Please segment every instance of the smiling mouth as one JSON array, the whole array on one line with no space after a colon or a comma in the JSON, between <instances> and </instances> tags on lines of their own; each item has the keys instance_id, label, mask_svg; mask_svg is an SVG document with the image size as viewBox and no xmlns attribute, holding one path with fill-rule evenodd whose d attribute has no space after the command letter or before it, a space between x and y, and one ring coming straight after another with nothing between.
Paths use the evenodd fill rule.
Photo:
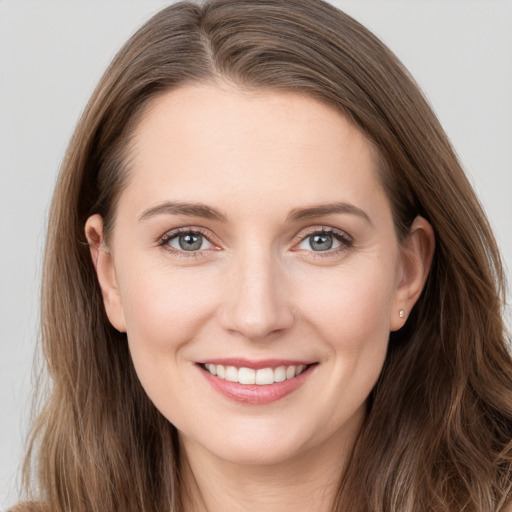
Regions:
<instances>
[{"instance_id":1,"label":"smiling mouth","mask_svg":"<svg viewBox=\"0 0 512 512\"><path fill-rule=\"evenodd\" d=\"M207 363L199 365L205 370L212 375L226 381L246 385L257 385L262 386L275 384L290 380L298 376L311 366L303 364L286 366L282 365L274 368L270 367L255 369L244 367L240 367Z\"/></svg>"},{"instance_id":2,"label":"smiling mouth","mask_svg":"<svg viewBox=\"0 0 512 512\"><path fill-rule=\"evenodd\" d=\"M215 390L230 400L246 405L266 405L280 400L301 388L305 382L310 379L319 363L318 362L282 360L271 359L255 361L234 358L230 359L205 361L196 363L208 384Z\"/></svg>"}]
</instances>

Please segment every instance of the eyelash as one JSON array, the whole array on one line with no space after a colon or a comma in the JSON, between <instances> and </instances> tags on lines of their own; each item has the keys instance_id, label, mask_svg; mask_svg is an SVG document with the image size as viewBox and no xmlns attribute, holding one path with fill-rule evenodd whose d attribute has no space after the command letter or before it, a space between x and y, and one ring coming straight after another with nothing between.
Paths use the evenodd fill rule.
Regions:
<instances>
[{"instance_id":1,"label":"eyelash","mask_svg":"<svg viewBox=\"0 0 512 512\"><path fill-rule=\"evenodd\" d=\"M354 244L353 238L346 233L340 230L334 228L321 226L323 227L314 227L304 233L301 233L296 237L297 241L294 245L295 246L313 236L318 235L326 235L331 236L340 243L340 246L336 248L323 251L319 251L307 250L314 258L324 258L336 256L343 252L344 252L351 248ZM298 251L302 249L294 249Z\"/></svg>"},{"instance_id":2,"label":"eyelash","mask_svg":"<svg viewBox=\"0 0 512 512\"><path fill-rule=\"evenodd\" d=\"M340 247L323 251L317 251L309 250L313 257L318 258L332 257L351 248L354 244L354 240L345 232L329 227L316 227L296 236L294 240L294 247L309 238L316 235L326 235L331 236L340 243ZM176 249L170 246L169 242L179 236L184 235L192 235L204 237L207 241L215 247L217 246L210 240L211 236L200 228L187 228L179 228L167 233L160 238L159 245L172 254L178 257L187 258L192 258L205 257L210 249L193 251L189 251ZM293 249L297 251L302 249Z\"/></svg>"},{"instance_id":3,"label":"eyelash","mask_svg":"<svg viewBox=\"0 0 512 512\"><path fill-rule=\"evenodd\" d=\"M167 233L160 238L159 246L163 247L167 251L175 256L185 258L195 258L207 256L207 250L189 251L176 249L170 246L169 242L175 238L182 235L194 235L203 237L210 243L215 246L215 245L210 239L210 235L201 229L199 228L191 228L188 227L184 228L179 228Z\"/></svg>"}]
</instances>

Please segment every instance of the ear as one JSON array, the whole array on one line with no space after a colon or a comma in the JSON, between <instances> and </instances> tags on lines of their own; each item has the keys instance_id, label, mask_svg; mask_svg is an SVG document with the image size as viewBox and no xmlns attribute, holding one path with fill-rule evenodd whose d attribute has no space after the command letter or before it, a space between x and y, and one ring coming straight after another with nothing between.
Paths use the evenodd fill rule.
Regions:
<instances>
[{"instance_id":1,"label":"ear","mask_svg":"<svg viewBox=\"0 0 512 512\"><path fill-rule=\"evenodd\" d=\"M126 325L123 307L116 277L113 258L105 243L103 228L103 219L99 214L95 214L87 219L85 226L85 232L88 243L93 264L95 268L102 295L105 308L108 317L112 325L120 332L126 332Z\"/></svg>"},{"instance_id":2,"label":"ear","mask_svg":"<svg viewBox=\"0 0 512 512\"><path fill-rule=\"evenodd\" d=\"M433 230L429 222L419 215L412 224L408 235L401 245L401 272L395 296L395 301L391 312L390 327L392 331L400 329L405 323L410 312L420 296L425 284L432 262L435 245L435 238Z\"/></svg>"}]
</instances>

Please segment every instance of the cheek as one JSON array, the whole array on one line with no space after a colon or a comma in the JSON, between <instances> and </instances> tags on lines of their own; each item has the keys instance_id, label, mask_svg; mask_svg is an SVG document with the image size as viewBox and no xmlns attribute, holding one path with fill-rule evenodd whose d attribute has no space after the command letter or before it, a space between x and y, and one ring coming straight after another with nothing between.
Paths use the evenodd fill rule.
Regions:
<instances>
[{"instance_id":1,"label":"cheek","mask_svg":"<svg viewBox=\"0 0 512 512\"><path fill-rule=\"evenodd\" d=\"M190 393L195 388L190 367L193 363L187 357L187 347L215 313L214 296L215 287L211 277L199 269L171 271L163 265L147 266L143 269L124 276L120 284L127 329L127 337L132 360L139 379L148 396L158 409L178 428L185 428L188 423L194 423L194 410L186 405L195 399Z\"/></svg>"},{"instance_id":2,"label":"cheek","mask_svg":"<svg viewBox=\"0 0 512 512\"><path fill-rule=\"evenodd\" d=\"M300 281L294 279L295 286L290 295L297 297L297 307L301 310L302 332L309 343L316 345L324 371L320 373L322 393L310 398L320 412L310 418L327 435L335 432L353 418L359 422L364 413L366 401L381 372L387 351L390 328L389 312L393 301L396 280L395 261L390 258L386 264L383 259L357 259L357 264L321 270L317 269L308 277ZM320 411L328 411L327 415Z\"/></svg>"},{"instance_id":3,"label":"cheek","mask_svg":"<svg viewBox=\"0 0 512 512\"><path fill-rule=\"evenodd\" d=\"M326 273L323 277L315 275L314 286L304 287L300 293L302 305L301 310L310 323L323 333L323 337L329 341L335 350L352 351L357 352L368 344L387 342L390 330L390 314L394 298L395 287L392 272L385 273L380 267L367 266L356 270L349 269Z\"/></svg>"},{"instance_id":4,"label":"cheek","mask_svg":"<svg viewBox=\"0 0 512 512\"><path fill-rule=\"evenodd\" d=\"M120 283L122 301L126 320L128 337L134 352L139 347L156 355L163 351L177 351L181 345L189 341L200 327L215 311L215 285L211 272L206 272L199 268L171 270L163 265L156 265L134 272Z\"/></svg>"},{"instance_id":5,"label":"cheek","mask_svg":"<svg viewBox=\"0 0 512 512\"><path fill-rule=\"evenodd\" d=\"M308 309L311 313L310 322L314 327L319 338L327 345L326 362L331 368L331 374L338 377L326 383L327 396L336 397L334 407L338 407L338 400L345 405L339 410L342 415L359 408L365 401L380 375L387 351L389 336L389 317L386 313L390 299L385 286L377 286L375 280L371 287L366 279L354 278L347 278L323 296L323 307L318 307L319 297L313 297Z\"/></svg>"}]
</instances>

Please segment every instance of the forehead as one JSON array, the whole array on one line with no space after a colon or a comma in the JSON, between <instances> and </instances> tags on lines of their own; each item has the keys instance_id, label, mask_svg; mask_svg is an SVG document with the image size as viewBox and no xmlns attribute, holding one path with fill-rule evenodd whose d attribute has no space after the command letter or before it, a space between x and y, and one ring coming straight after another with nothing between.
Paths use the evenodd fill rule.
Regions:
<instances>
[{"instance_id":1,"label":"forehead","mask_svg":"<svg viewBox=\"0 0 512 512\"><path fill-rule=\"evenodd\" d=\"M358 129L333 108L311 97L302 94L262 91L250 92L234 88L199 85L184 87L168 92L152 101L135 130L130 150L131 188L135 192L133 201L152 193L154 200L182 199L184 195L205 202L218 198L223 201L229 193L234 201L239 198L248 204L260 202L262 194L280 193L283 201L290 197L307 202L338 201L349 195L352 201L363 201L368 194L382 193L377 171L377 155L372 145Z\"/></svg>"}]
</instances>

